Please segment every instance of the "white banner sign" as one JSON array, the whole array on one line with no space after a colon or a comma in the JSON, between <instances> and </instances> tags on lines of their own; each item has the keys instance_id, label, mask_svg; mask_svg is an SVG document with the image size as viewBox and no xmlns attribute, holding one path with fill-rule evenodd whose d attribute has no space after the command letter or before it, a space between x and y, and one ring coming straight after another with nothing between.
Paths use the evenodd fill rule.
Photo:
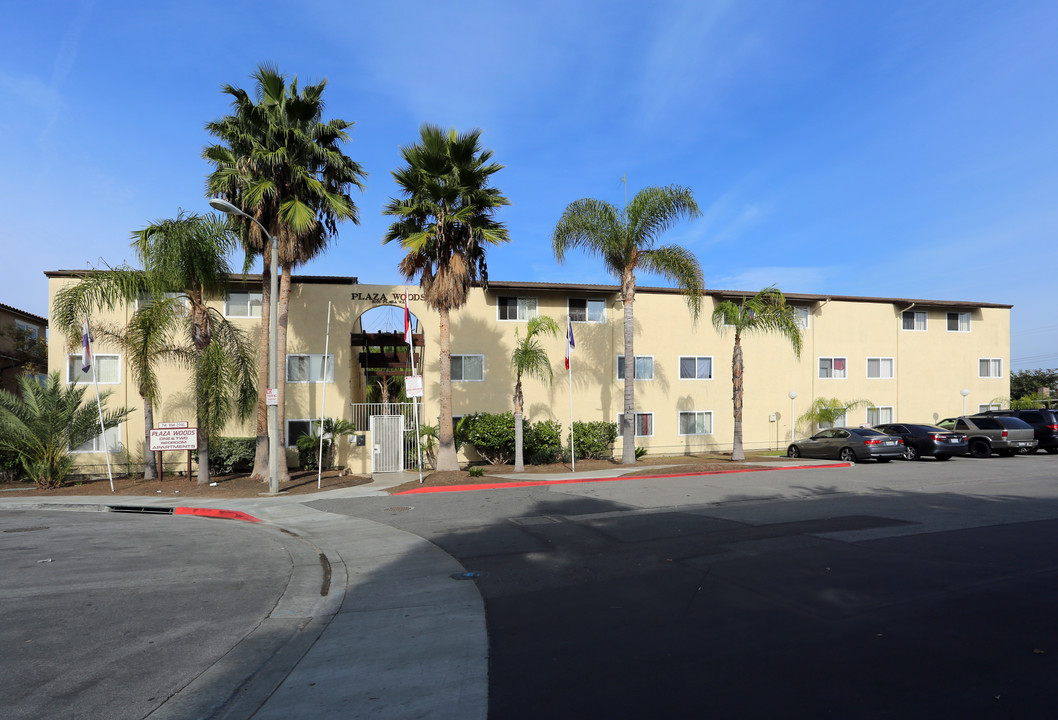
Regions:
<instances>
[{"instance_id":1,"label":"white banner sign","mask_svg":"<svg viewBox=\"0 0 1058 720\"><path fill-rule=\"evenodd\" d=\"M421 375L414 375L405 377L406 383L406 396L410 398L423 397L423 381Z\"/></svg>"},{"instance_id":2,"label":"white banner sign","mask_svg":"<svg viewBox=\"0 0 1058 720\"><path fill-rule=\"evenodd\" d=\"M158 428L150 430L149 439L149 451L179 451L194 450L198 448L197 428Z\"/></svg>"},{"instance_id":3,"label":"white banner sign","mask_svg":"<svg viewBox=\"0 0 1058 720\"><path fill-rule=\"evenodd\" d=\"M161 429L170 428L188 428L188 421L180 421L178 422L161 422L157 423L156 427Z\"/></svg>"}]
</instances>

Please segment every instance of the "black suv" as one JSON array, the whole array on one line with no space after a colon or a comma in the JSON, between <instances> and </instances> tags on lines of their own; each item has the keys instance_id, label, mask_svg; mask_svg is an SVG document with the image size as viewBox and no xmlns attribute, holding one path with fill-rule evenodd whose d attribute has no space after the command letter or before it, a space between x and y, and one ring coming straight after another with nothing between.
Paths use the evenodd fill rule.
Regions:
<instances>
[{"instance_id":1,"label":"black suv","mask_svg":"<svg viewBox=\"0 0 1058 720\"><path fill-rule=\"evenodd\" d=\"M1015 417L1027 423L1033 427L1035 436L1038 441L1038 448L1052 454L1058 453L1058 410L1052 409L1029 409L1025 410L1005 410L985 411L974 415L977 416L998 416ZM1036 452L1034 448L1026 452Z\"/></svg>"}]
</instances>

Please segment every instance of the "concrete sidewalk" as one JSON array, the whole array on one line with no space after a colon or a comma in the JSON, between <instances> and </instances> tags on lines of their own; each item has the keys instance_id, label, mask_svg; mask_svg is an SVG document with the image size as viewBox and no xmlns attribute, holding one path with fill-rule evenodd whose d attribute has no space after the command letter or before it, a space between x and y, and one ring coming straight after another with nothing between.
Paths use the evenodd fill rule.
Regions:
<instances>
[{"instance_id":1,"label":"concrete sidewalk","mask_svg":"<svg viewBox=\"0 0 1058 720\"><path fill-rule=\"evenodd\" d=\"M416 535L375 522L310 508L303 503L336 498L386 497L385 489L416 479L418 474L406 473L381 477L370 485L306 495L234 499L122 497L64 498L56 503L33 498L0 498L0 510L34 508L104 510L108 505L219 508L247 513L301 541L285 593L268 616L219 662L209 668L149 715L154 720L196 717L221 718L392 718L485 719L488 706L488 642L483 602L475 584L459 577L466 569L445 552ZM752 495L757 485L762 497L769 497L776 473L739 472L728 482L723 475L712 476L716 484L732 486ZM515 480L547 482L612 479L626 473L612 470L546 475L528 473L509 475ZM832 464L800 460L776 463L776 468ZM660 475L680 466L657 466ZM625 472L642 472L642 465ZM394 496L394 507L404 504ZM747 475L763 477L751 482Z\"/></svg>"}]
</instances>

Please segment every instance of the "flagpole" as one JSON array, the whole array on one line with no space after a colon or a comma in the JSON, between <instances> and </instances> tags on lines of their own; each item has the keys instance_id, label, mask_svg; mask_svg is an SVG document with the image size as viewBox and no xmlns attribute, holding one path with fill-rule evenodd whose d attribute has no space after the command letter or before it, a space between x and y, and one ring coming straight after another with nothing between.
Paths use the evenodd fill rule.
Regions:
<instances>
[{"instance_id":1,"label":"flagpole","mask_svg":"<svg viewBox=\"0 0 1058 720\"><path fill-rule=\"evenodd\" d=\"M413 376L416 374L413 335L410 319L410 315L407 304L408 290L406 285L404 294L405 314L405 339L409 349L411 372ZM423 484L422 467L422 449L421 445L418 406L417 398L409 398L412 400L415 429L415 442L417 450L418 470L420 484Z\"/></svg>"},{"instance_id":2,"label":"flagpole","mask_svg":"<svg viewBox=\"0 0 1058 720\"><path fill-rule=\"evenodd\" d=\"M83 340L85 347L83 351L87 352L93 375L93 382L95 390L103 450L106 462L111 492L115 492L107 440L105 434L105 425L101 407L101 402L98 384L98 366L92 346L92 337L87 314L84 321L84 335ZM82 356L82 361L86 360Z\"/></svg>"},{"instance_id":3,"label":"flagpole","mask_svg":"<svg viewBox=\"0 0 1058 720\"><path fill-rule=\"evenodd\" d=\"M331 310L331 301L328 301L328 307L325 338L325 351L322 362L321 377L322 392L320 426L320 441L318 463L318 489L322 488L322 462L324 438L324 430L327 368L329 351L329 333Z\"/></svg>"},{"instance_id":4,"label":"flagpole","mask_svg":"<svg viewBox=\"0 0 1058 720\"><path fill-rule=\"evenodd\" d=\"M567 344L567 356L569 375L570 405L570 436L571 458L571 470L575 472L575 451L574 440L573 417L573 397L572 374L572 368L573 362L572 357L573 353L572 348L572 326L570 322L566 340Z\"/></svg>"}]
</instances>

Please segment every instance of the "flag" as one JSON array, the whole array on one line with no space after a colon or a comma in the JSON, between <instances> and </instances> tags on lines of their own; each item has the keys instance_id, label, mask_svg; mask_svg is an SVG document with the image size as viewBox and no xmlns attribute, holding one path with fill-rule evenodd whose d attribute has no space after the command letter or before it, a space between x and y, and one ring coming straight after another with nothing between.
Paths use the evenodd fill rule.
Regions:
<instances>
[{"instance_id":1,"label":"flag","mask_svg":"<svg viewBox=\"0 0 1058 720\"><path fill-rule=\"evenodd\" d=\"M567 342L565 358L565 366L568 371L570 367L570 357L571 353L575 347L573 332L571 323L568 324L567 338Z\"/></svg>"},{"instance_id":2,"label":"flag","mask_svg":"<svg viewBox=\"0 0 1058 720\"><path fill-rule=\"evenodd\" d=\"M82 343L83 347L82 362L82 372L86 373L90 370L92 362L91 347L90 343L95 339L91 335L87 317L83 323Z\"/></svg>"},{"instance_id":3,"label":"flag","mask_svg":"<svg viewBox=\"0 0 1058 720\"><path fill-rule=\"evenodd\" d=\"M411 320L410 314L407 303L407 292L404 295L404 311L405 330L404 328L405 343L411 346L413 342L413 338Z\"/></svg>"}]
</instances>

